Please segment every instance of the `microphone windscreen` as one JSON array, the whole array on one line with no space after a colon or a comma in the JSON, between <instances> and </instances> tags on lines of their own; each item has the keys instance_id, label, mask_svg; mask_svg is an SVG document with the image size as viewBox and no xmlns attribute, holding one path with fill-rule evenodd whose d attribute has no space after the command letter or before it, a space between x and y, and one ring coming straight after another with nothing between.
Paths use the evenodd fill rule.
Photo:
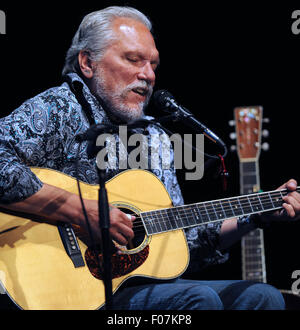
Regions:
<instances>
[{"instance_id":1,"label":"microphone windscreen","mask_svg":"<svg viewBox=\"0 0 300 330\"><path fill-rule=\"evenodd\" d=\"M168 107L169 103L169 99L173 99L173 95L167 91L165 90L157 90L153 95L154 105L159 109Z\"/></svg>"}]
</instances>

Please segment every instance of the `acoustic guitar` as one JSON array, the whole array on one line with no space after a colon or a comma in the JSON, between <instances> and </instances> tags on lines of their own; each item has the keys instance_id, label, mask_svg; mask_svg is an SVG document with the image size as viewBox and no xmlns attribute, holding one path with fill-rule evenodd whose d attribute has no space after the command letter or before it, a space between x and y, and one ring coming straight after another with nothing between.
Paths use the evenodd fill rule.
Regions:
<instances>
[{"instance_id":1,"label":"acoustic guitar","mask_svg":"<svg viewBox=\"0 0 300 330\"><path fill-rule=\"evenodd\" d=\"M260 106L250 106L248 107L238 107L234 109L234 113L236 133L236 142L240 168L240 194L247 194L260 191L259 159L261 150L268 150L268 145L266 142L262 144L262 135L268 137L268 131L262 129L263 122L269 122L263 119L263 108ZM267 278L264 243L264 234L262 229L257 228L241 238L242 276L243 280L250 280L267 283ZM300 298L299 294L295 294L290 290L280 290L284 297L287 309L300 309Z\"/></svg>"},{"instance_id":2,"label":"acoustic guitar","mask_svg":"<svg viewBox=\"0 0 300 330\"><path fill-rule=\"evenodd\" d=\"M246 194L260 191L259 158L261 150L262 140L263 108L259 106L239 107L234 109L237 152L239 160L240 186L240 194ZM253 280L266 283L266 272L263 229L257 228L241 238L242 273L242 278L245 280Z\"/></svg>"},{"instance_id":3,"label":"acoustic guitar","mask_svg":"<svg viewBox=\"0 0 300 330\"><path fill-rule=\"evenodd\" d=\"M138 276L164 280L178 277L185 271L189 262L189 252L184 232L184 228L206 224L238 216L273 210L282 208L282 197L287 194L286 190L258 193L176 207L172 207L171 199L162 182L153 174L144 170L127 170L117 175L106 183L109 202L127 212L136 214L137 218L134 222L135 240L128 246L118 247L122 253L112 253L112 281L114 294L127 279ZM104 285L102 279L102 268L96 261L102 257L98 247L90 246L89 240L80 228L65 224L50 225L33 216L9 212L2 209L0 215L0 267L2 284L8 295L16 305L23 309L47 310L56 309L98 309L105 303ZM32 168L33 172L39 177L42 182L57 186L73 193L77 193L77 183L74 178L56 171L42 168ZM98 195L98 186L80 182L83 198L96 200Z\"/></svg>"}]
</instances>

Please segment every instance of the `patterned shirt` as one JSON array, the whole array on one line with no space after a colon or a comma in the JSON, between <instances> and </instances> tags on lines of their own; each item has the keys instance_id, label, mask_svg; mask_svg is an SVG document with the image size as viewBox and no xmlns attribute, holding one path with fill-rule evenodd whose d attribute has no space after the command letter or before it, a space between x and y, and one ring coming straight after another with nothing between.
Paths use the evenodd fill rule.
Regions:
<instances>
[{"instance_id":1,"label":"patterned shirt","mask_svg":"<svg viewBox=\"0 0 300 330\"><path fill-rule=\"evenodd\" d=\"M89 159L87 151L87 141L80 145L75 139L76 135L84 132L91 126L87 115L73 93L74 84L80 85L85 102L88 102L95 123L111 123L97 98L92 94L87 86L75 72L67 75L70 83L65 82L60 86L52 88L26 101L8 116L0 120L0 203L5 204L21 201L37 192L44 185L31 171L29 167L33 166L54 169L72 176L76 178L76 160L78 148L80 146L79 154L80 159L79 166L79 179L90 184L98 183L95 158ZM188 271L197 271L209 265L224 262L228 257L227 253L223 254L216 249L218 242L221 222L191 228L185 230L190 252L191 261ZM176 176L172 151L169 159L171 166L166 167L162 166L154 169L149 168L164 184L172 200L174 206L182 205L184 202ZM158 154L162 159L163 143L168 141L168 137L163 130L154 125L150 124L142 131L147 136L159 135L163 137L157 145L150 145L152 153ZM121 171L117 166L107 166L107 179L111 178Z\"/></svg>"}]
</instances>

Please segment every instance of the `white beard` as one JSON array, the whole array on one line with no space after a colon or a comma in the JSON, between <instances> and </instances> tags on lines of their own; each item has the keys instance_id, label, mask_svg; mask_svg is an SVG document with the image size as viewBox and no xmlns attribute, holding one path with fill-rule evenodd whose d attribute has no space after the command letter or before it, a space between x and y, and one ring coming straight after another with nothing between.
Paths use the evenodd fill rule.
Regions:
<instances>
[{"instance_id":1,"label":"white beard","mask_svg":"<svg viewBox=\"0 0 300 330\"><path fill-rule=\"evenodd\" d=\"M96 71L100 73L100 74L94 73L94 92L96 96L103 100L106 106L106 110L110 116L114 119L123 122L127 123L135 121L139 119L144 115L144 111L148 104L153 91L152 86L145 81L141 81L133 83L129 85L124 89L119 88L114 91L107 91L105 87L106 86L105 81L102 74L101 75L101 70ZM127 93L129 93L132 89L138 87L147 87L149 90L145 101L139 102L136 107L129 108L124 104L123 100Z\"/></svg>"}]
</instances>

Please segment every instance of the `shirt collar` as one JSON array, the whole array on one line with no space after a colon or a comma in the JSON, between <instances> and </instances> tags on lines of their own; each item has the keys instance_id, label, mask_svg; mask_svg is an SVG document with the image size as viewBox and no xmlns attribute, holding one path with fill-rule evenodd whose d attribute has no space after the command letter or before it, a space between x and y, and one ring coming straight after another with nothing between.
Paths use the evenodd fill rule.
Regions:
<instances>
[{"instance_id":1,"label":"shirt collar","mask_svg":"<svg viewBox=\"0 0 300 330\"><path fill-rule=\"evenodd\" d=\"M69 73L64 76L64 80L67 81L71 88L75 89L74 90L78 89L78 84L80 89L81 88L83 96L88 103L93 114L94 119L96 123L99 123L105 121L105 122L109 122L109 120L104 110L99 101L92 93L89 88L84 81L77 73L73 72Z\"/></svg>"}]
</instances>

